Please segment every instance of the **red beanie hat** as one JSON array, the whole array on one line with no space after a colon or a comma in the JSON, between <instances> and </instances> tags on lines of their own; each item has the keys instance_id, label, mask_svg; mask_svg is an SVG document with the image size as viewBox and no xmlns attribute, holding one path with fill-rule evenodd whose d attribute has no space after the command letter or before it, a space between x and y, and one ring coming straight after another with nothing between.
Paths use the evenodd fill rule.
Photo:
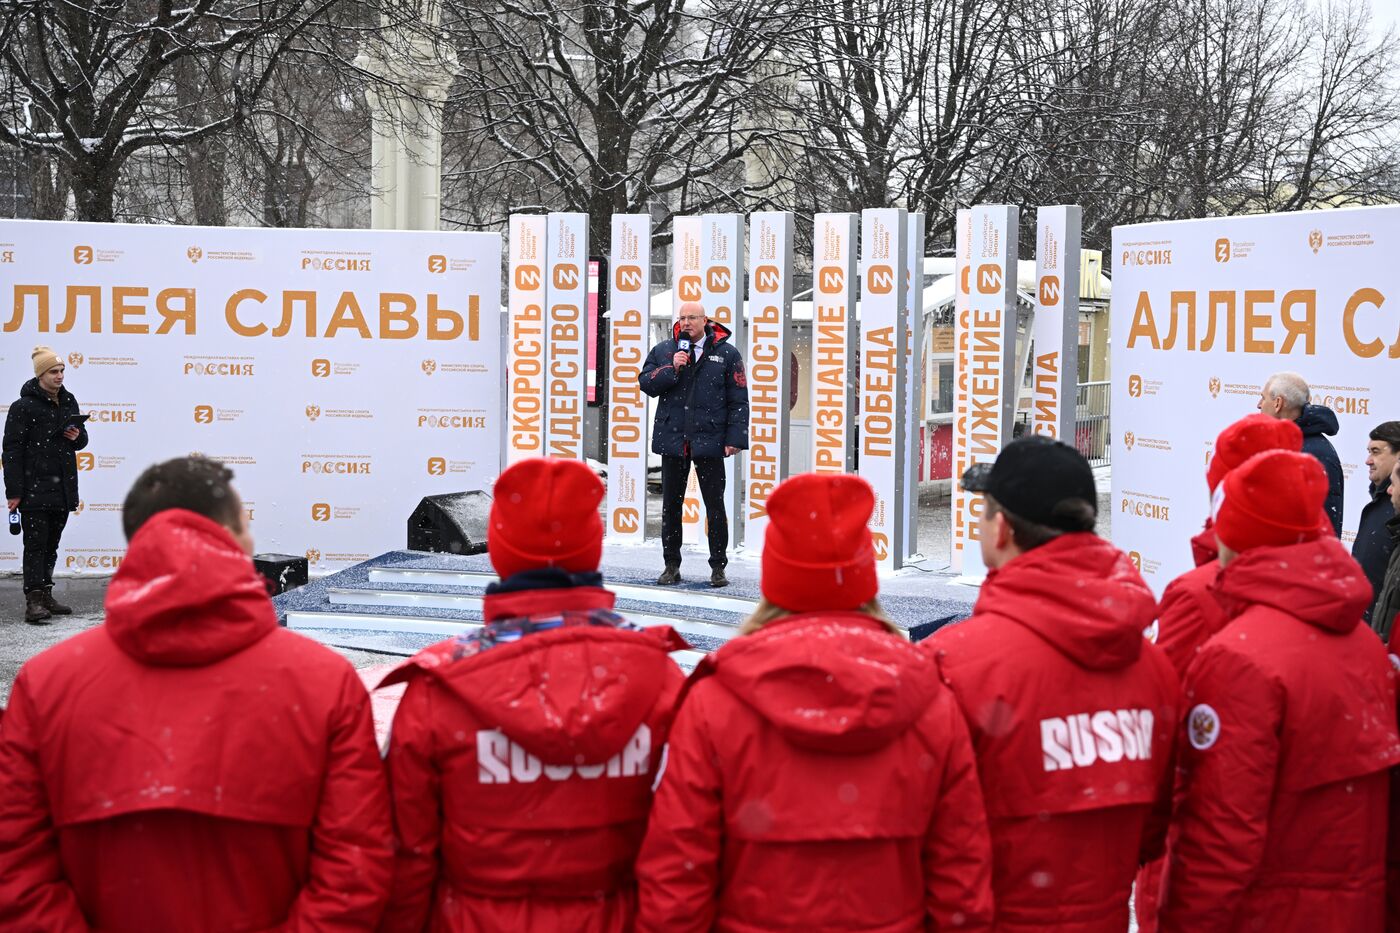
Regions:
<instances>
[{"instance_id":1,"label":"red beanie hat","mask_svg":"<svg viewBox=\"0 0 1400 933\"><path fill-rule=\"evenodd\" d=\"M1247 416L1226 427L1217 437L1212 458L1208 466L1207 479L1212 494L1227 474L1255 454L1276 449L1297 452L1302 450L1303 438L1301 430L1294 421L1280 420L1261 413Z\"/></svg>"},{"instance_id":2,"label":"red beanie hat","mask_svg":"<svg viewBox=\"0 0 1400 933\"><path fill-rule=\"evenodd\" d=\"M1229 472L1215 494L1215 531L1218 539L1237 554L1261 546L1285 546L1316 539L1325 528L1320 518L1328 489L1327 474L1315 458L1299 452L1273 450L1257 454Z\"/></svg>"},{"instance_id":3,"label":"red beanie hat","mask_svg":"<svg viewBox=\"0 0 1400 933\"><path fill-rule=\"evenodd\" d=\"M851 610L873 600L878 590L874 547L867 524L874 506L874 495L868 483L853 475L808 473L795 476L779 485L769 496L767 505L768 519L762 558L761 591L770 603L794 613L821 610Z\"/></svg>"},{"instance_id":4,"label":"red beanie hat","mask_svg":"<svg viewBox=\"0 0 1400 933\"><path fill-rule=\"evenodd\" d=\"M533 458L517 462L502 473L495 484L488 531L488 551L494 567L502 579L522 571L554 566L572 572L596 571L601 559L603 528L598 509L605 488L592 470L581 461L550 458Z\"/></svg>"}]
</instances>

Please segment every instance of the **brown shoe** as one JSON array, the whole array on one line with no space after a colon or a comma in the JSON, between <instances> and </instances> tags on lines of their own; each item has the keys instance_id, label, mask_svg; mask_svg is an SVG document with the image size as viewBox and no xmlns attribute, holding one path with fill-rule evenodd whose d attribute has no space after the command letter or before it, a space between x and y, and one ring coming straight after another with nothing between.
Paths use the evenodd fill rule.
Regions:
<instances>
[{"instance_id":1,"label":"brown shoe","mask_svg":"<svg viewBox=\"0 0 1400 933\"><path fill-rule=\"evenodd\" d=\"M26 603L25 622L32 625L48 625L51 614L44 604L43 591L35 590L26 594Z\"/></svg>"},{"instance_id":2,"label":"brown shoe","mask_svg":"<svg viewBox=\"0 0 1400 933\"><path fill-rule=\"evenodd\" d=\"M45 588L42 592L44 607L53 615L71 615L73 610L68 606L57 602L52 595L52 586Z\"/></svg>"}]
</instances>

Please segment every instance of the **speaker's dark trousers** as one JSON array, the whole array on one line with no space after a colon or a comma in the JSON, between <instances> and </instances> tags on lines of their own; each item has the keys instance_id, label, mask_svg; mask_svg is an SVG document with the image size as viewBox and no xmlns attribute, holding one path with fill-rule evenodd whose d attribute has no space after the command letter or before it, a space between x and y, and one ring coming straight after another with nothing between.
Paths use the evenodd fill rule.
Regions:
<instances>
[{"instance_id":1,"label":"speaker's dark trousers","mask_svg":"<svg viewBox=\"0 0 1400 933\"><path fill-rule=\"evenodd\" d=\"M724 500L726 481L723 457L692 457L662 455L662 543L665 566L679 566L681 562L682 526L682 508L691 465L694 464L698 483L706 511L710 557L709 562L712 568L724 568L727 564L728 524Z\"/></svg>"},{"instance_id":2,"label":"speaker's dark trousers","mask_svg":"<svg viewBox=\"0 0 1400 933\"><path fill-rule=\"evenodd\" d=\"M60 541L68 516L68 511L41 509L27 509L22 511L23 547L23 589L26 593L52 586Z\"/></svg>"}]
</instances>

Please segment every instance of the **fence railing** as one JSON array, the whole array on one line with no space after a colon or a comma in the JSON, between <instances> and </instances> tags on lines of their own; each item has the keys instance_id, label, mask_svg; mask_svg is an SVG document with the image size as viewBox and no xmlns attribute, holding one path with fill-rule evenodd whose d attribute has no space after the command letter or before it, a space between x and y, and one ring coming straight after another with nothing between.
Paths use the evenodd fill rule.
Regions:
<instances>
[{"instance_id":1,"label":"fence railing","mask_svg":"<svg viewBox=\"0 0 1400 933\"><path fill-rule=\"evenodd\" d=\"M1078 384L1075 422L1075 446L1093 467L1109 465L1111 448L1109 430L1110 382L1105 381Z\"/></svg>"}]
</instances>

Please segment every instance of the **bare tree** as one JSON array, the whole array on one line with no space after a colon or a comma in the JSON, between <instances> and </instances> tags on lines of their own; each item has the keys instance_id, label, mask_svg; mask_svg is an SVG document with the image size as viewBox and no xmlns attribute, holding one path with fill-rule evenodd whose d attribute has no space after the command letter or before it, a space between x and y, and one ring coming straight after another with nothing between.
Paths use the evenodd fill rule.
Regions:
<instances>
[{"instance_id":1,"label":"bare tree","mask_svg":"<svg viewBox=\"0 0 1400 933\"><path fill-rule=\"evenodd\" d=\"M0 106L0 140L59 162L75 200L78 219L113 221L116 191L122 167L134 154L157 147L195 147L247 120L283 57L303 32L342 0L195 0L182 7L165 0L68 0L14 0L0 8L0 60L4 85ZM187 83L203 78L205 87L192 91Z\"/></svg>"},{"instance_id":2,"label":"bare tree","mask_svg":"<svg viewBox=\"0 0 1400 933\"><path fill-rule=\"evenodd\" d=\"M777 132L749 121L765 89L755 70L780 44L795 0L731 0L687 6L686 0L544 0L528 3L504 0L488 8L462 4L450 7L444 21L462 62L459 84L449 105L447 182L456 189L447 206L454 219L469 226L498 224L510 206L545 206L589 212L593 236L605 242L614 212L639 212L660 201L693 212L724 205L742 209L763 193L746 183L742 162L758 138Z\"/></svg>"}]
</instances>

